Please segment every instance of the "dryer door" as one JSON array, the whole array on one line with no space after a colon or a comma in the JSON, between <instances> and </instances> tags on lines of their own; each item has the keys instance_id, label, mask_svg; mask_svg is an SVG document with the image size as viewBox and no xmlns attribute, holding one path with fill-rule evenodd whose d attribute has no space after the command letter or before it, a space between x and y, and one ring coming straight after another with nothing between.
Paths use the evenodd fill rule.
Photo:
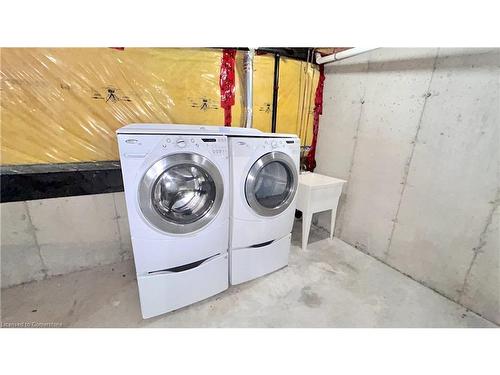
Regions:
<instances>
[{"instance_id":1,"label":"dryer door","mask_svg":"<svg viewBox=\"0 0 500 375\"><path fill-rule=\"evenodd\" d=\"M245 191L246 199L250 207L258 214L262 216L274 216L280 214L289 207L293 200L297 189L298 181L298 175L297 168L291 157L282 152L271 152L264 155L253 164L247 176L245 184Z\"/></svg>"},{"instance_id":2,"label":"dryer door","mask_svg":"<svg viewBox=\"0 0 500 375\"><path fill-rule=\"evenodd\" d=\"M167 156L153 164L147 171L142 178L139 185L139 206L142 213L150 224L162 231L174 234L186 234L196 231L205 226L215 218L222 204L224 189L222 176L216 166L208 159L202 155L191 153L180 153Z\"/></svg>"}]
</instances>

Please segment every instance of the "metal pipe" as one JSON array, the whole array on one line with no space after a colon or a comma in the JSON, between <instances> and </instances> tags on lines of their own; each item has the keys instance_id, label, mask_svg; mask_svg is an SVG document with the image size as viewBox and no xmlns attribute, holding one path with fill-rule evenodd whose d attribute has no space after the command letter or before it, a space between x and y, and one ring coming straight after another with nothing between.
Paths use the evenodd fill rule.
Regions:
<instances>
[{"instance_id":1,"label":"metal pipe","mask_svg":"<svg viewBox=\"0 0 500 375\"><path fill-rule=\"evenodd\" d=\"M316 64L325 64L332 63L336 61L343 60L370 51L377 49L379 47L373 48L368 48L356 47L336 53L322 57L318 52L316 55Z\"/></svg>"},{"instance_id":2,"label":"metal pipe","mask_svg":"<svg viewBox=\"0 0 500 375\"><path fill-rule=\"evenodd\" d=\"M305 65L305 66L302 70L302 62L301 65L301 75L303 72L304 76L304 86L303 95L302 92L300 93L301 97L300 115L299 126L298 134L302 145L303 139L302 135L303 123L304 111L306 99L306 95L308 87L308 74L307 74L311 52L311 51L312 50L308 49L307 59Z\"/></svg>"},{"instance_id":3,"label":"metal pipe","mask_svg":"<svg viewBox=\"0 0 500 375\"><path fill-rule=\"evenodd\" d=\"M246 114L245 121L245 128L252 128L253 118L253 62L255 50L250 48L249 51L245 54L244 63L245 76L246 80L245 91L245 110Z\"/></svg>"},{"instance_id":4,"label":"metal pipe","mask_svg":"<svg viewBox=\"0 0 500 375\"><path fill-rule=\"evenodd\" d=\"M278 103L279 81L279 72L280 60L280 56L277 52L277 54L275 54L274 67L274 78L273 91L272 114L272 124L271 129L272 133L276 133L276 125L277 115Z\"/></svg>"}]
</instances>

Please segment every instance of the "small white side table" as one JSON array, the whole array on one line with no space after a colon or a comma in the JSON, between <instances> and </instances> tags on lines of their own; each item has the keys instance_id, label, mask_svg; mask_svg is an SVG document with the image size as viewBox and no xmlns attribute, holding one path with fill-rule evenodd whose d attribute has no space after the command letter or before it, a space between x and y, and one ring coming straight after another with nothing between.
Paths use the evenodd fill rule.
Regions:
<instances>
[{"instance_id":1,"label":"small white side table","mask_svg":"<svg viewBox=\"0 0 500 375\"><path fill-rule=\"evenodd\" d=\"M331 218L330 239L333 238L337 208L343 185L346 181L344 180L309 172L306 172L299 175L299 182L297 194L297 205L296 209L302 211L302 250L306 250L313 213L329 210L331 210Z\"/></svg>"}]
</instances>

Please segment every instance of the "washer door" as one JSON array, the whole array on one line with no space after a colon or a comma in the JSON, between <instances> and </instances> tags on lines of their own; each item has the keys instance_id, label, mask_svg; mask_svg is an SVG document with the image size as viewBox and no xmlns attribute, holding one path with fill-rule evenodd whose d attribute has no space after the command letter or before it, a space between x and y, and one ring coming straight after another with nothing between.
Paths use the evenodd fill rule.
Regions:
<instances>
[{"instance_id":1,"label":"washer door","mask_svg":"<svg viewBox=\"0 0 500 375\"><path fill-rule=\"evenodd\" d=\"M279 214L286 210L293 200L297 189L298 181L298 176L297 169L291 157L282 152L271 152L264 155L253 164L247 176L245 186L245 193L248 204L257 214L264 216L274 216Z\"/></svg>"},{"instance_id":2,"label":"washer door","mask_svg":"<svg viewBox=\"0 0 500 375\"><path fill-rule=\"evenodd\" d=\"M215 165L204 156L192 153L180 153L167 156L153 164L147 171L142 178L139 185L139 206L141 211L150 224L163 231L174 234L185 234L193 232L205 226L213 220L217 214L222 203L224 189L222 176Z\"/></svg>"}]
</instances>

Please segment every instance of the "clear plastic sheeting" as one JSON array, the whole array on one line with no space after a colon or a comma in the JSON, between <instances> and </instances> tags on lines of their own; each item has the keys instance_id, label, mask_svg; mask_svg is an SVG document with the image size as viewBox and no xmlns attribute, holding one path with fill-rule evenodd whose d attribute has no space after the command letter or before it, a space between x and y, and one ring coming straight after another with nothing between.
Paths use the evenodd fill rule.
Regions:
<instances>
[{"instance_id":1,"label":"clear plastic sheeting","mask_svg":"<svg viewBox=\"0 0 500 375\"><path fill-rule=\"evenodd\" d=\"M316 89L319 79L319 72L318 68L306 62L290 59L282 58L280 62L279 93L277 119L277 132L297 134L301 140L301 146L310 146L313 138L314 99Z\"/></svg>"},{"instance_id":2,"label":"clear plastic sheeting","mask_svg":"<svg viewBox=\"0 0 500 375\"><path fill-rule=\"evenodd\" d=\"M118 154L115 132L118 128L129 123L172 123L218 125L224 125L224 112L222 108L219 83L222 51L217 49L89 48L61 48L5 49L1 50L1 165L58 163L117 160ZM306 121L299 124L300 69L306 64L281 58L277 131L299 134L308 126ZM271 130L274 60L272 55L258 55L254 62L254 127L264 131ZM236 58L235 81L235 103L232 107L232 126L241 126L244 122L243 104L242 59L244 52L238 52ZM302 143L311 142L305 131ZM307 112L312 124L312 107Z\"/></svg>"},{"instance_id":3,"label":"clear plastic sheeting","mask_svg":"<svg viewBox=\"0 0 500 375\"><path fill-rule=\"evenodd\" d=\"M118 160L115 130L128 123L143 122L222 124L223 113L219 106L220 100L218 81L220 66L220 52L207 50L175 49L131 49L119 50L106 48L90 49L1 49L1 65L2 157L2 164L56 163L65 162Z\"/></svg>"}]
</instances>

